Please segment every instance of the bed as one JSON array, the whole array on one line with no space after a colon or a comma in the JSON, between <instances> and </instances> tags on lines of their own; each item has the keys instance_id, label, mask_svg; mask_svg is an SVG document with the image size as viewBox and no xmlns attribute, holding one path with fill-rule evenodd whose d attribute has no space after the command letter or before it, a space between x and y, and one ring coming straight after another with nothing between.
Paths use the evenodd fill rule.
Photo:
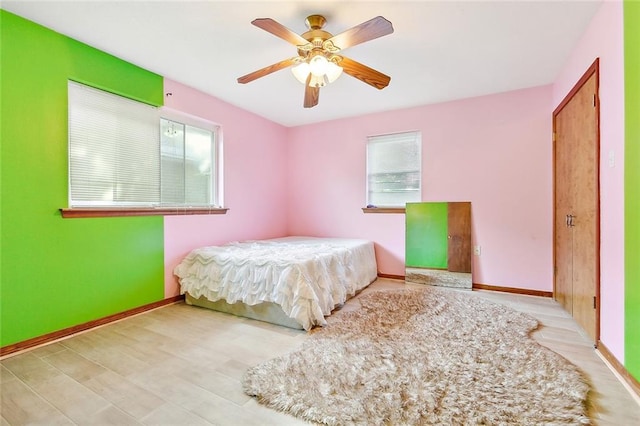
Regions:
<instances>
[{"instance_id":1,"label":"bed","mask_svg":"<svg viewBox=\"0 0 640 426\"><path fill-rule=\"evenodd\" d=\"M286 237L266 240L235 242L223 245L198 248L191 251L173 271L179 280L181 294L185 295L186 303L294 328L309 330L315 326L322 326L326 324L325 316L376 279L377 271L373 242L360 239L300 237Z\"/></svg>"}]
</instances>

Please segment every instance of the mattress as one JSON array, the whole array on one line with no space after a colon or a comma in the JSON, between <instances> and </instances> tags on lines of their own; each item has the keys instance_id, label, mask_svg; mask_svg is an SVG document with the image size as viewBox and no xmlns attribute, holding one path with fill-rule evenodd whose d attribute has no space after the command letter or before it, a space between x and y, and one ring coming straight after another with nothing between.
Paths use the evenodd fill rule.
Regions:
<instances>
[{"instance_id":1,"label":"mattress","mask_svg":"<svg viewBox=\"0 0 640 426\"><path fill-rule=\"evenodd\" d=\"M314 326L327 324L325 318L334 309L377 278L377 268L373 243L368 240L336 238L287 237L277 239L253 241L235 242L224 245L198 248L189 253L173 271L179 279L182 294L188 294L191 301L203 299L212 302L222 301L226 304L242 303L251 306L267 302L278 305L287 317L292 319L304 329L309 330Z\"/></svg>"}]
</instances>

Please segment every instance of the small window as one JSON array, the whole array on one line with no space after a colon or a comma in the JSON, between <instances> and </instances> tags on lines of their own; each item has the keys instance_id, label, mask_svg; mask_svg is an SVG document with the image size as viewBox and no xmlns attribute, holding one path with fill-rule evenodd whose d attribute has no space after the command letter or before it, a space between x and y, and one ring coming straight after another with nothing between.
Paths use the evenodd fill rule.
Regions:
<instances>
[{"instance_id":1,"label":"small window","mask_svg":"<svg viewBox=\"0 0 640 426\"><path fill-rule=\"evenodd\" d=\"M161 173L162 177L161 204L168 205L206 206L215 205L216 195L216 189L214 182L216 160L215 139L215 129L207 129L193 126L180 122L162 118L161 123Z\"/></svg>"},{"instance_id":2,"label":"small window","mask_svg":"<svg viewBox=\"0 0 640 426\"><path fill-rule=\"evenodd\" d=\"M69 81L69 207L110 207L129 208L166 206L191 207L218 207L217 126L204 121L180 120L161 118L159 108Z\"/></svg>"},{"instance_id":3,"label":"small window","mask_svg":"<svg viewBox=\"0 0 640 426\"><path fill-rule=\"evenodd\" d=\"M367 148L367 205L378 207L404 207L407 202L421 202L421 135L418 131L368 137Z\"/></svg>"}]
</instances>

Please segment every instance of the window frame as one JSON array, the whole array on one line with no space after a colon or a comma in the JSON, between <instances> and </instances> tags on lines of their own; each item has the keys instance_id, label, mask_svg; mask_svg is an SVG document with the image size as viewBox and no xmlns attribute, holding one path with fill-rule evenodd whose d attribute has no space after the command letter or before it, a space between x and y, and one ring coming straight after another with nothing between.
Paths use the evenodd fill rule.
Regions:
<instances>
[{"instance_id":1,"label":"window frame","mask_svg":"<svg viewBox=\"0 0 640 426\"><path fill-rule=\"evenodd\" d=\"M210 121L167 107L160 108L158 127L160 132L160 120L164 119L185 125L213 132L212 133L214 138L212 154L213 158L212 163L213 170L212 195L213 200L211 205L195 205L190 207L179 205L165 205L161 204L159 208L174 209L209 210L216 209L223 209L224 204L223 177L223 163L222 158L223 150L221 126L217 123Z\"/></svg>"},{"instance_id":2,"label":"window frame","mask_svg":"<svg viewBox=\"0 0 640 426\"><path fill-rule=\"evenodd\" d=\"M370 176L369 154L369 150L372 143L371 139L381 137L392 137L396 135L414 134L416 140L418 152L418 171L419 179L417 192L419 196L418 202L422 200L422 132L419 130L408 130L390 133L371 135L367 135L366 147L365 180L365 197L366 207L361 208L364 213L405 213L405 206L407 202L416 202L414 201L405 201L405 205L401 206L397 205L380 205L382 206L373 205L369 198L370 190L369 174Z\"/></svg>"},{"instance_id":3,"label":"window frame","mask_svg":"<svg viewBox=\"0 0 640 426\"><path fill-rule=\"evenodd\" d=\"M63 218L115 217L171 215L214 214L225 214L229 209L224 207L223 194L223 169L222 130L219 124L166 107L157 107L157 132L161 133L161 120L165 119L212 132L213 136L212 165L212 205L165 205L161 203L150 205L141 202L129 206L125 204L111 206L103 205L92 206L90 201L85 205L71 206L71 181L70 158L67 170L68 185L67 190L67 197L68 207L59 209ZM138 102L140 101L97 87L79 81L69 80L71 82L127 99ZM160 152L159 159L160 163L159 168L162 164L162 157Z\"/></svg>"}]
</instances>

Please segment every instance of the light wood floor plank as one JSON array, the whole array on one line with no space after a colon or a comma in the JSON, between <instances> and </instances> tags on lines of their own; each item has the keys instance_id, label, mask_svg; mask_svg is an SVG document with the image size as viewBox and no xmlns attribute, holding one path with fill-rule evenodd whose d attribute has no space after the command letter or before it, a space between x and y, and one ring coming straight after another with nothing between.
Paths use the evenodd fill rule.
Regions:
<instances>
[{"instance_id":1,"label":"light wood floor plank","mask_svg":"<svg viewBox=\"0 0 640 426\"><path fill-rule=\"evenodd\" d=\"M0 393L2 397L1 409L2 417L8 424L43 424L70 425L74 423L35 392L19 379L9 379L3 375L3 379L0 385Z\"/></svg>"},{"instance_id":2,"label":"light wood floor plank","mask_svg":"<svg viewBox=\"0 0 640 426\"><path fill-rule=\"evenodd\" d=\"M241 391L241 378L248 367L295 349L309 336L306 332L233 316L178 303L93 330L0 361L0 390L2 394L0 426L31 424L71 424L106 425L110 424L251 425L301 425L305 422L262 406ZM593 346L575 321L550 298L475 290L472 295L506 305L537 318L542 326L531 335L538 342L565 357L581 369L591 382L593 389L589 396L590 415L598 425L640 425L640 407L595 352ZM359 308L359 297L370 292L421 286L388 279L380 279L335 312L330 321L343 313Z\"/></svg>"},{"instance_id":3,"label":"light wood floor plank","mask_svg":"<svg viewBox=\"0 0 640 426\"><path fill-rule=\"evenodd\" d=\"M82 383L88 388L109 401L115 406L135 419L142 419L150 414L165 403L163 399L145 388L137 385L126 378L112 371L108 371L92 378Z\"/></svg>"}]
</instances>

